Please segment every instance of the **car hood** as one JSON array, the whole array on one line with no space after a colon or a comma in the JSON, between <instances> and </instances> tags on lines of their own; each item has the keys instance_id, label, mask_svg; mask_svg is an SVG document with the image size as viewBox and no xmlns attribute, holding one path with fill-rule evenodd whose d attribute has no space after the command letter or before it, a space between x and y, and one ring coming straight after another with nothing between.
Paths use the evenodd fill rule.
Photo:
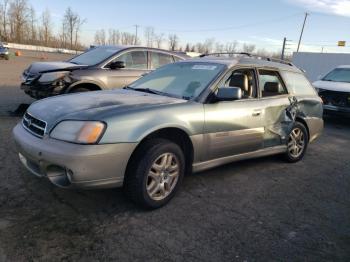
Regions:
<instances>
[{"instance_id":1,"label":"car hood","mask_svg":"<svg viewBox=\"0 0 350 262\"><path fill-rule=\"evenodd\" d=\"M340 82L324 81L320 80L313 83L314 87L317 88L334 91L343 92L350 92L350 83Z\"/></svg>"},{"instance_id":2,"label":"car hood","mask_svg":"<svg viewBox=\"0 0 350 262\"><path fill-rule=\"evenodd\" d=\"M78 65L68 62L36 62L32 64L31 65L27 70L29 74L37 74L43 72L52 71L71 70L78 69L84 67L86 67L86 65Z\"/></svg>"},{"instance_id":3,"label":"car hood","mask_svg":"<svg viewBox=\"0 0 350 262\"><path fill-rule=\"evenodd\" d=\"M187 100L151 94L129 90L111 90L107 91L98 91L82 93L64 95L48 98L35 102L29 107L27 112L34 117L47 122L49 131L57 122L66 119L95 120L102 120L106 114L111 114L116 115L121 114L135 110L144 110L147 108L154 107L162 105L187 102Z\"/></svg>"}]
</instances>

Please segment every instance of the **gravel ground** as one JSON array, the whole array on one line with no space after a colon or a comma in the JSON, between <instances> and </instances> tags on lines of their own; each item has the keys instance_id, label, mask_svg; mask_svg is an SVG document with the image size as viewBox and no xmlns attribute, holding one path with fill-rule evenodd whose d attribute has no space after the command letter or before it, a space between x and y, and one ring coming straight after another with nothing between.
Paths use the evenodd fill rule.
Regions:
<instances>
[{"instance_id":1,"label":"gravel ground","mask_svg":"<svg viewBox=\"0 0 350 262\"><path fill-rule=\"evenodd\" d=\"M295 164L286 163L276 156L235 163L197 174L187 176L179 193L166 207L153 211L145 211L135 206L126 199L120 189L93 191L72 191L56 188L44 179L39 179L31 175L20 165L11 135L11 130L20 118L6 116L6 112L27 100L18 90L16 75L25 67L24 58L16 58L21 60L8 77L2 70L0 61L0 80L5 76L16 81L0 82L2 113L0 120L0 261L213 261L350 261L350 119L326 118L326 126L323 136L310 146L304 160Z\"/></svg>"}]
</instances>

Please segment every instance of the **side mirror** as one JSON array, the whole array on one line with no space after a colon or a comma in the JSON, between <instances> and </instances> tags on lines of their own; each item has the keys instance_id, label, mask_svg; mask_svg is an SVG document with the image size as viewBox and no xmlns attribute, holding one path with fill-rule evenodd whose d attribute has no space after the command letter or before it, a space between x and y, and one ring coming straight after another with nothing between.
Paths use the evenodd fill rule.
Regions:
<instances>
[{"instance_id":1,"label":"side mirror","mask_svg":"<svg viewBox=\"0 0 350 262\"><path fill-rule=\"evenodd\" d=\"M109 64L109 68L112 69L118 69L125 68L125 62L123 61L114 61L116 62L112 62Z\"/></svg>"},{"instance_id":2,"label":"side mirror","mask_svg":"<svg viewBox=\"0 0 350 262\"><path fill-rule=\"evenodd\" d=\"M242 93L241 88L237 87L220 87L218 90L216 97L219 101L229 101L238 100L242 98Z\"/></svg>"}]
</instances>

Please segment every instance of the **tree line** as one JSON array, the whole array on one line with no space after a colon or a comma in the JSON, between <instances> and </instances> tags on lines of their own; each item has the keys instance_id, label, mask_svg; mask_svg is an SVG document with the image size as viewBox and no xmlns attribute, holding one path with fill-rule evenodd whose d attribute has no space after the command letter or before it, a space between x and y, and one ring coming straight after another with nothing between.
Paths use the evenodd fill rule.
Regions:
<instances>
[{"instance_id":1,"label":"tree line","mask_svg":"<svg viewBox=\"0 0 350 262\"><path fill-rule=\"evenodd\" d=\"M83 48L79 40L81 30L81 26L85 23L85 19L81 18L79 14L74 12L69 6L65 11L61 24L61 28L58 33L54 31L54 26L51 14L49 9L44 10L41 14L37 14L34 8L29 4L27 0L0 0L0 41L9 42L13 42L21 44L40 45L51 47L78 50Z\"/></svg>"},{"instance_id":2,"label":"tree line","mask_svg":"<svg viewBox=\"0 0 350 262\"><path fill-rule=\"evenodd\" d=\"M140 44L148 47L165 48L172 51L195 52L200 53L225 52L232 53L239 52L254 53L261 56L270 56L278 58L280 57L280 52L269 52L264 49L257 49L256 45L248 43L241 43L236 40L223 43L214 40L216 38L208 38L202 42L182 44L179 37L177 34L170 34L167 36L163 33L156 33L154 27L145 27L143 30L143 37L137 37L136 34L121 31L113 29L106 30L104 29L97 30L95 34L94 41L96 45L129 45Z\"/></svg>"},{"instance_id":3,"label":"tree line","mask_svg":"<svg viewBox=\"0 0 350 262\"><path fill-rule=\"evenodd\" d=\"M41 13L37 14L34 8L29 4L28 0L0 0L0 41L20 43L21 44L40 45L64 49L83 50L88 47L79 41L82 29L82 25L87 21L74 11L69 7L66 9L59 26L54 26L49 8L45 10ZM208 38L202 42L190 43L182 42L177 34L171 34L157 33L153 27L149 26L141 28L142 34L133 33L120 31L116 29L101 29L95 31L94 40L94 45L144 45L148 47L165 48L173 51L196 52L200 53L223 52L241 52L256 53L260 55L279 57L279 53L268 52L263 49L257 49L254 44L243 43L236 41L231 41L224 43L218 42L213 38Z\"/></svg>"}]
</instances>

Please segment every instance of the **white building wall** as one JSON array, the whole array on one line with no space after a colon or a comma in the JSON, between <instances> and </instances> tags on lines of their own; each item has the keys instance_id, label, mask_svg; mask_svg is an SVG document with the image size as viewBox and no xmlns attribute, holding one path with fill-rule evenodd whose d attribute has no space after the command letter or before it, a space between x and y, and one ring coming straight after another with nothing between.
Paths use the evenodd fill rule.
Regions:
<instances>
[{"instance_id":1,"label":"white building wall","mask_svg":"<svg viewBox=\"0 0 350 262\"><path fill-rule=\"evenodd\" d=\"M297 53L293 53L292 63L298 67L306 71L305 73L311 82L318 80L319 76L323 76L334 68L340 65L350 65L350 54L334 53L318 53L302 52Z\"/></svg>"}]
</instances>

